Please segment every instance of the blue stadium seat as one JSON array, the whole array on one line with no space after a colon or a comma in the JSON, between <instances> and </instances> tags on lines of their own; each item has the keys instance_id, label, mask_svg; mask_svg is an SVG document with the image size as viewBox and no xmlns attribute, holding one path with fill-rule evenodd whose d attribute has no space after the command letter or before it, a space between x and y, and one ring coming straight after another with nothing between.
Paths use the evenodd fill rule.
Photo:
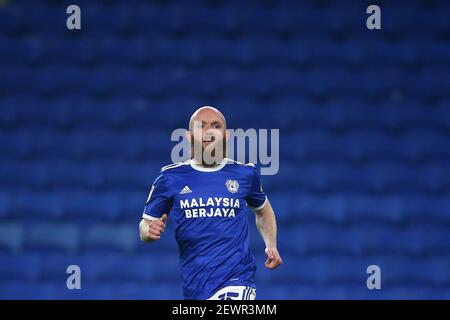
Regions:
<instances>
[{"instance_id":1,"label":"blue stadium seat","mask_svg":"<svg viewBox=\"0 0 450 320\"><path fill-rule=\"evenodd\" d=\"M86 221L87 218L90 221L111 221L116 219L121 213L119 207L119 195L115 193L104 193L100 194L94 193L83 193L60 193L59 197L61 200L60 209L65 217L79 221Z\"/></svg>"},{"instance_id":2,"label":"blue stadium seat","mask_svg":"<svg viewBox=\"0 0 450 320\"><path fill-rule=\"evenodd\" d=\"M139 239L139 234L137 228L137 223L133 225L128 225L98 224L88 227L82 241L82 246L87 250L117 251L127 253L133 252L136 248L136 244Z\"/></svg>"},{"instance_id":3,"label":"blue stadium seat","mask_svg":"<svg viewBox=\"0 0 450 320\"><path fill-rule=\"evenodd\" d=\"M295 210L293 204L294 202L299 201L290 195L285 195L287 194L272 192L269 196L271 205L275 208L277 220L284 224L288 224L291 222L296 220L295 216L297 212Z\"/></svg>"},{"instance_id":4,"label":"blue stadium seat","mask_svg":"<svg viewBox=\"0 0 450 320\"><path fill-rule=\"evenodd\" d=\"M398 258L379 260L382 261L380 265L382 272L383 281L385 286L396 287L424 286L431 288L438 286L445 278L447 276L442 273L436 275L429 271L433 269L437 270L435 264L427 261L411 258L398 257ZM413 264L414 268L410 268Z\"/></svg>"},{"instance_id":5,"label":"blue stadium seat","mask_svg":"<svg viewBox=\"0 0 450 320\"><path fill-rule=\"evenodd\" d=\"M368 222L386 224L385 225L402 223L408 219L408 214L404 205L404 199L400 197L360 195L351 195L349 194L344 196L342 200L344 203L344 209L345 215L349 221Z\"/></svg>"},{"instance_id":6,"label":"blue stadium seat","mask_svg":"<svg viewBox=\"0 0 450 320\"><path fill-rule=\"evenodd\" d=\"M10 218L21 219L33 219L33 221L42 221L40 220L48 221L62 218L60 193L53 193L51 194L39 192L31 192L27 191L27 192L14 193L10 192L4 194L4 206L3 208L6 216Z\"/></svg>"},{"instance_id":7,"label":"blue stadium seat","mask_svg":"<svg viewBox=\"0 0 450 320\"><path fill-rule=\"evenodd\" d=\"M175 286L172 284L144 284L141 282L129 282L131 283L124 282L116 284L117 283L108 283L101 282L97 283L93 283L92 288L86 291L84 298L89 299L94 299L109 300L113 299L130 300L128 299L137 300L167 300L169 299L182 300L182 293L180 288Z\"/></svg>"},{"instance_id":8,"label":"blue stadium seat","mask_svg":"<svg viewBox=\"0 0 450 320\"><path fill-rule=\"evenodd\" d=\"M62 252L75 253L79 246L80 231L77 226L67 222L65 223L51 223L53 224L38 223L27 229L25 233L24 246L27 250L43 251L48 250L51 252Z\"/></svg>"},{"instance_id":9,"label":"blue stadium seat","mask_svg":"<svg viewBox=\"0 0 450 320\"><path fill-rule=\"evenodd\" d=\"M5 162L0 168L1 179L0 182L6 189L14 188L21 185L36 186L38 187L44 185L48 179L46 175L45 168L41 167L42 170L38 170L40 165L32 163L23 162Z\"/></svg>"},{"instance_id":10,"label":"blue stadium seat","mask_svg":"<svg viewBox=\"0 0 450 320\"><path fill-rule=\"evenodd\" d=\"M95 165L90 163L85 164L84 162L80 163L72 161L58 161L60 162L52 161L47 163L41 163L34 166L43 171L45 170L45 176L48 180L41 182L39 176L35 178L37 183L44 183L58 186L64 190L64 188L85 187L95 187L103 182L102 172L99 164Z\"/></svg>"},{"instance_id":11,"label":"blue stadium seat","mask_svg":"<svg viewBox=\"0 0 450 320\"><path fill-rule=\"evenodd\" d=\"M442 42L434 42L433 44L429 43L428 44L421 48L417 48L422 61L435 61L441 63L448 63L449 56L450 50L450 46L448 43Z\"/></svg>"},{"instance_id":12,"label":"blue stadium seat","mask_svg":"<svg viewBox=\"0 0 450 320\"><path fill-rule=\"evenodd\" d=\"M87 281L119 282L124 280L128 281L147 282L157 282L161 283L173 282L180 278L180 273L178 259L177 255L167 256L150 252L146 254L136 255L130 255L114 254L110 253L102 255L103 262L101 264L96 258L99 254L85 254L73 260L83 269ZM156 267L163 265L164 268Z\"/></svg>"},{"instance_id":13,"label":"blue stadium seat","mask_svg":"<svg viewBox=\"0 0 450 320\"><path fill-rule=\"evenodd\" d=\"M34 281L37 276L37 266L39 262L39 256L27 254L28 255L20 255L0 253L0 259L5 262L0 264L0 278L2 283L6 283L8 281L14 281L16 280L24 282ZM3 292L4 290L0 291Z\"/></svg>"},{"instance_id":14,"label":"blue stadium seat","mask_svg":"<svg viewBox=\"0 0 450 320\"><path fill-rule=\"evenodd\" d=\"M291 205L293 210L295 211L295 217L291 217L296 221L302 222L309 221L315 221L327 223L343 223L346 219L346 204L344 199L336 196L313 196L305 194L305 195L296 198Z\"/></svg>"},{"instance_id":15,"label":"blue stadium seat","mask_svg":"<svg viewBox=\"0 0 450 320\"><path fill-rule=\"evenodd\" d=\"M0 250L5 251L11 253L17 253L21 250L23 243L23 228L19 224L13 223L2 223L0 226Z\"/></svg>"},{"instance_id":16,"label":"blue stadium seat","mask_svg":"<svg viewBox=\"0 0 450 320\"><path fill-rule=\"evenodd\" d=\"M409 213L408 214L416 220L425 222L428 221L436 223L448 223L449 220L448 211L450 207L450 198L443 196L434 196L419 198L411 196L405 199L404 204L404 211Z\"/></svg>"}]
</instances>

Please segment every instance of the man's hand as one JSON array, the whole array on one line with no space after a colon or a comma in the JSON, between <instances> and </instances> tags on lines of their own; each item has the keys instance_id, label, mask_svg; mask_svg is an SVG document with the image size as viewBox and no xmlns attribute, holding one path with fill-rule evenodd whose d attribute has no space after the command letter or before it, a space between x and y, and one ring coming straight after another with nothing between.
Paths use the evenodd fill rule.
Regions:
<instances>
[{"instance_id":1,"label":"man's hand","mask_svg":"<svg viewBox=\"0 0 450 320\"><path fill-rule=\"evenodd\" d=\"M166 222L168 217L167 214L163 214L163 216L159 219L150 221L143 219L143 223L142 221L140 226L141 232L141 239L146 242L152 242L160 239L165 230L165 228ZM143 225L141 224L144 223Z\"/></svg>"},{"instance_id":2,"label":"man's hand","mask_svg":"<svg viewBox=\"0 0 450 320\"><path fill-rule=\"evenodd\" d=\"M163 214L163 215L160 220L153 220L150 224L148 230L148 237L152 240L159 240L165 229L165 223L167 219L167 214Z\"/></svg>"},{"instance_id":3,"label":"man's hand","mask_svg":"<svg viewBox=\"0 0 450 320\"><path fill-rule=\"evenodd\" d=\"M275 248L267 248L266 247L265 252L267 256L267 259L265 263L266 268L272 270L276 268L280 265L282 264L282 260L277 249Z\"/></svg>"},{"instance_id":4,"label":"man's hand","mask_svg":"<svg viewBox=\"0 0 450 320\"><path fill-rule=\"evenodd\" d=\"M277 249L276 240L276 235L277 231L275 214L271 205L269 201L266 201L266 204L259 210L255 211L256 219L256 224L259 231L264 241L266 247L265 252L267 256L267 259L265 263L265 267L271 270L276 268L282 264L282 260Z\"/></svg>"}]
</instances>

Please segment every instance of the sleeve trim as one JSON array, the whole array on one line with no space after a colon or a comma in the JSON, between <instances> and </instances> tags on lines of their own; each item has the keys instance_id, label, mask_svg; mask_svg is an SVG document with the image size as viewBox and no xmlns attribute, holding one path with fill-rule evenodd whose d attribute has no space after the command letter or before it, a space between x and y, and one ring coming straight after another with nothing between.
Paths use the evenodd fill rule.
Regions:
<instances>
[{"instance_id":1,"label":"sleeve trim","mask_svg":"<svg viewBox=\"0 0 450 320\"><path fill-rule=\"evenodd\" d=\"M247 204L248 207L254 211L258 211L262 209L266 204L268 200L267 196L265 196L265 200L264 200L263 204L257 207L253 207Z\"/></svg>"},{"instance_id":2,"label":"sleeve trim","mask_svg":"<svg viewBox=\"0 0 450 320\"><path fill-rule=\"evenodd\" d=\"M155 217L148 215L144 213L142 216L142 218L148 220L152 221L155 220L159 220L160 218Z\"/></svg>"}]
</instances>

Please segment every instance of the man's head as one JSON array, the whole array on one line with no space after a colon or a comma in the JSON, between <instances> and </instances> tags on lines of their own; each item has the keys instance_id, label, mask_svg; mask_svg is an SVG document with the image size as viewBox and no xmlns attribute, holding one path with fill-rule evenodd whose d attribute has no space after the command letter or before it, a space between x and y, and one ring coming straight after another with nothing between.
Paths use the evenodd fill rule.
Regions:
<instances>
[{"instance_id":1,"label":"man's head","mask_svg":"<svg viewBox=\"0 0 450 320\"><path fill-rule=\"evenodd\" d=\"M201 163L204 165L214 165L219 163L226 155L226 141L228 138L228 134L226 130L226 120L222 113L216 108L209 106L205 106L196 110L190 118L189 129L187 136L191 143L191 157L195 159L197 163ZM216 158L213 162L209 161L208 155Z\"/></svg>"}]
</instances>

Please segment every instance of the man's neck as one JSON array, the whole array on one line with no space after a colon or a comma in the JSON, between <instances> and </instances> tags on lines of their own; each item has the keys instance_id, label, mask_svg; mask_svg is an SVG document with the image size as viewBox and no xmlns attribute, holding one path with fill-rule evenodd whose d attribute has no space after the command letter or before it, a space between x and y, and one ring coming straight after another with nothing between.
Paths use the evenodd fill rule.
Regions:
<instances>
[{"instance_id":1,"label":"man's neck","mask_svg":"<svg viewBox=\"0 0 450 320\"><path fill-rule=\"evenodd\" d=\"M214 162L211 164L206 163L203 159L201 161L195 160L197 159L192 159L192 161L197 165L206 168L213 168L218 166L222 164L225 159L226 158L223 158L219 160Z\"/></svg>"}]
</instances>

